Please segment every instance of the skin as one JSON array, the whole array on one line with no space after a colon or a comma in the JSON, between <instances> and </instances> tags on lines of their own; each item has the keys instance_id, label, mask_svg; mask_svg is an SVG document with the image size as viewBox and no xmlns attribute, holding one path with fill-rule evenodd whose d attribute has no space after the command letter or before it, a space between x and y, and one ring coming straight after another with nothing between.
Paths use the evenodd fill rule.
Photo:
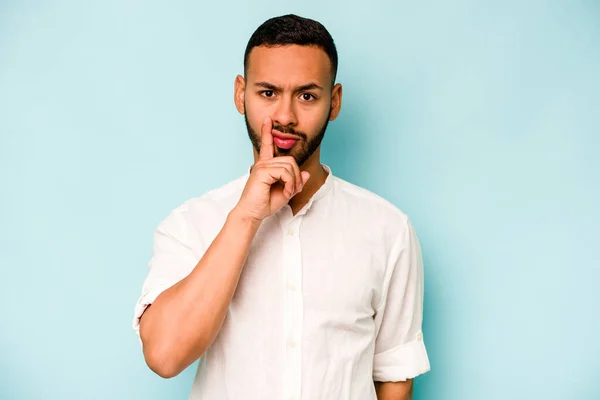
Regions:
<instances>
[{"instance_id":1,"label":"skin","mask_svg":"<svg viewBox=\"0 0 600 400\"><path fill-rule=\"evenodd\" d=\"M333 85L329 59L323 50L313 47L291 45L272 47L256 47L251 52L245 78L237 75L235 82L234 100L237 109L245 117L254 152L254 163L239 202L229 214L224 225L201 259L189 275L162 293L141 317L140 332L145 360L150 368L161 377L168 378L176 376L200 357L217 337L236 289L254 237L263 220L289 203L294 215L304 206L325 181L327 174L320 164L320 140L328 121L336 119L341 108L342 88L340 84ZM378 400L404 400L410 398L411 381L375 383ZM278 148L273 141L274 127L287 132L297 132L300 139L289 152ZM311 143L317 146L311 151Z\"/></svg>"},{"instance_id":2,"label":"skin","mask_svg":"<svg viewBox=\"0 0 600 400\"><path fill-rule=\"evenodd\" d=\"M408 379L410 380L399 382L375 382L375 387L377 395L377 400L412 400L413 396L413 379Z\"/></svg>"},{"instance_id":3,"label":"skin","mask_svg":"<svg viewBox=\"0 0 600 400\"><path fill-rule=\"evenodd\" d=\"M338 117L342 102L342 85L332 85L331 64L326 53L318 47L290 45L271 47L260 46L251 50L245 78L239 75L235 80L234 99L237 110L244 115L248 123L251 137L256 132L261 132L261 124L269 117L274 125L301 132L307 136L307 140L300 140L288 155L297 156L300 150L307 142L317 137L325 125ZM290 200L289 204L294 214L302 208L325 181L327 174L320 164L320 145L299 168L310 173L311 178L305 189ZM274 147L274 156L284 156L288 153ZM254 145L254 159L258 160L258 150ZM300 90L309 85L317 86L307 90ZM255 137L254 143L260 140Z\"/></svg>"}]
</instances>

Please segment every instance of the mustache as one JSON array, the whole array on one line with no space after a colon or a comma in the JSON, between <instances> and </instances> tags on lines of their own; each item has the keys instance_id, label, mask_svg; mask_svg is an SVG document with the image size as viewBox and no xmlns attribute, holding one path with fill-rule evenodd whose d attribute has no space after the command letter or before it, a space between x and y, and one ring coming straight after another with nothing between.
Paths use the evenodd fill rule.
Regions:
<instances>
[{"instance_id":1,"label":"mustache","mask_svg":"<svg viewBox=\"0 0 600 400\"><path fill-rule=\"evenodd\" d=\"M290 134L298 136L304 140L307 140L307 136L304 132L297 131L290 127L285 127L281 125L277 124L273 124L272 129L286 134Z\"/></svg>"}]
</instances>

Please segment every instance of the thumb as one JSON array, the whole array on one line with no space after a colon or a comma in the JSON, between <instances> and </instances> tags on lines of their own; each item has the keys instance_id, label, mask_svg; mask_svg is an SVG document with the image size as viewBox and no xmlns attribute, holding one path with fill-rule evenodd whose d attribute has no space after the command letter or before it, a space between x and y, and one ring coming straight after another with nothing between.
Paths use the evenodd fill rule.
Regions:
<instances>
[{"instance_id":1,"label":"thumb","mask_svg":"<svg viewBox=\"0 0 600 400\"><path fill-rule=\"evenodd\" d=\"M308 181L310 177L310 173L307 171L303 171L301 172L301 176L303 184L304 185Z\"/></svg>"}]
</instances>

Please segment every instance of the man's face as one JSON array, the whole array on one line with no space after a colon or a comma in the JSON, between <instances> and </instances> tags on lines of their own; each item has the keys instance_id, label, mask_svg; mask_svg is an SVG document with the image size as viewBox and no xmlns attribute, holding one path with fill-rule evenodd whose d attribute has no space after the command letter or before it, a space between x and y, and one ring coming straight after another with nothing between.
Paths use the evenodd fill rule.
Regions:
<instances>
[{"instance_id":1,"label":"man's face","mask_svg":"<svg viewBox=\"0 0 600 400\"><path fill-rule=\"evenodd\" d=\"M330 119L336 118L339 107L331 107L339 103L338 99L341 95L341 87L332 90L331 66L327 53L316 47L289 45L288 46L266 47L262 46L253 48L250 54L245 80L239 76L236 82L236 106L244 114L249 137L257 153L260 152L261 128L264 118L269 117L273 120L273 129L275 156L293 156L299 166L305 163L319 147Z\"/></svg>"}]
</instances>

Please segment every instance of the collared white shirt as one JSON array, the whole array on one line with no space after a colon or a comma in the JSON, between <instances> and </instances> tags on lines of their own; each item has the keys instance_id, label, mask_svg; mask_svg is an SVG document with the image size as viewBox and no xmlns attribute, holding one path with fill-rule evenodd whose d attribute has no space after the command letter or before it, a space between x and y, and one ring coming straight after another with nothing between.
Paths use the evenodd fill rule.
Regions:
<instances>
[{"instance_id":1,"label":"collared white shirt","mask_svg":"<svg viewBox=\"0 0 600 400\"><path fill-rule=\"evenodd\" d=\"M376 400L374 381L402 381L427 372L430 366L422 335L423 269L420 245L412 225L405 213L375 194L334 176L326 165L327 180L295 217L289 204L263 221L254 239L226 318L217 338L201 358L189 398L195 400ZM153 255L149 263L149 273L143 285L142 294L135 307L134 328L139 334L139 319L144 310L162 292L190 273L221 229L229 213L238 202L249 174L241 177L200 197L189 200L172 212L156 229Z\"/></svg>"}]
</instances>

